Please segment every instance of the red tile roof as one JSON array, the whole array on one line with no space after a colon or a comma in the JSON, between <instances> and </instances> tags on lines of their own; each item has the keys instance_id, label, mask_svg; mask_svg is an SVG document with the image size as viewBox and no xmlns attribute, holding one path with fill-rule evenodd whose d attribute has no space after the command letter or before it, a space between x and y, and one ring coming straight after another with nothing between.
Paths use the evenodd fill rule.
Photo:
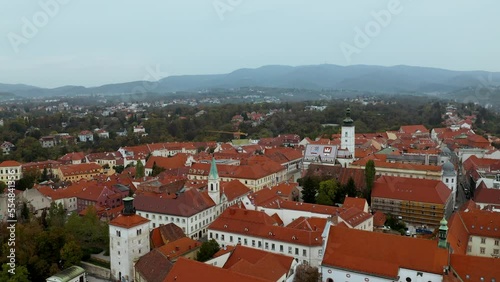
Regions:
<instances>
[{"instance_id":1,"label":"red tile roof","mask_svg":"<svg viewBox=\"0 0 500 282\"><path fill-rule=\"evenodd\" d=\"M305 217L299 217L287 225L286 227L290 228L299 229L310 231L313 231L324 230L325 226L326 226L327 220L326 218L310 217L309 218Z\"/></svg>"},{"instance_id":2,"label":"red tile roof","mask_svg":"<svg viewBox=\"0 0 500 282\"><path fill-rule=\"evenodd\" d=\"M210 230L215 230L263 238L273 238L273 240L287 242L300 245L311 246L319 246L322 242L321 236L322 230L314 231L309 231L298 229L277 226L276 222L271 217L260 211L248 210L233 208L229 208L221 214L209 227Z\"/></svg>"},{"instance_id":3,"label":"red tile roof","mask_svg":"<svg viewBox=\"0 0 500 282\"><path fill-rule=\"evenodd\" d=\"M192 252L198 250L201 245L201 243L188 237L184 237L168 243L158 248L158 251L171 260L174 260L179 257L184 255L184 254Z\"/></svg>"},{"instance_id":4,"label":"red tile roof","mask_svg":"<svg viewBox=\"0 0 500 282\"><path fill-rule=\"evenodd\" d=\"M338 215L342 220L348 224L353 228L364 222L372 217L371 213L364 212L355 207L351 207L340 212Z\"/></svg>"},{"instance_id":5,"label":"red tile roof","mask_svg":"<svg viewBox=\"0 0 500 282\"><path fill-rule=\"evenodd\" d=\"M148 223L150 220L143 217L135 214L131 215L125 215L121 214L109 222L109 224L114 226L126 228L128 229L129 228L143 224Z\"/></svg>"},{"instance_id":6,"label":"red tile roof","mask_svg":"<svg viewBox=\"0 0 500 282\"><path fill-rule=\"evenodd\" d=\"M229 202L239 197L241 197L247 194L251 191L248 187L243 184L238 180L231 180L233 181L226 182L222 182L220 185L220 192L221 196L222 194L226 195L227 199Z\"/></svg>"},{"instance_id":7,"label":"red tile roof","mask_svg":"<svg viewBox=\"0 0 500 282\"><path fill-rule=\"evenodd\" d=\"M215 205L212 199L206 193L200 192L196 189L191 189L181 193L168 195L167 193L158 193L138 192L133 203L138 211L152 212L162 214L176 215L186 217L191 216L207 209Z\"/></svg>"},{"instance_id":8,"label":"red tile roof","mask_svg":"<svg viewBox=\"0 0 500 282\"><path fill-rule=\"evenodd\" d=\"M386 219L386 215L383 213L379 211L378 211L374 213L373 225L376 227L381 227L385 225Z\"/></svg>"},{"instance_id":9,"label":"red tile roof","mask_svg":"<svg viewBox=\"0 0 500 282\"><path fill-rule=\"evenodd\" d=\"M161 167L167 169L174 169L184 167L187 159L188 158L187 154L181 153L179 153L172 157L151 156L148 160L146 164L145 168L152 169L155 162L158 167Z\"/></svg>"},{"instance_id":10,"label":"red tile roof","mask_svg":"<svg viewBox=\"0 0 500 282\"><path fill-rule=\"evenodd\" d=\"M372 192L371 197L375 198L396 199L406 201L411 201L425 203L446 204L451 194L450 190L442 181L434 180L410 178L386 176L380 176L375 182Z\"/></svg>"},{"instance_id":11,"label":"red tile roof","mask_svg":"<svg viewBox=\"0 0 500 282\"><path fill-rule=\"evenodd\" d=\"M265 281L269 282L270 280L263 279L231 271L231 270L220 268L207 264L183 258L180 258L174 265L163 282L191 282L195 281L218 282L232 282L236 281L241 282L256 282Z\"/></svg>"},{"instance_id":12,"label":"red tile roof","mask_svg":"<svg viewBox=\"0 0 500 282\"><path fill-rule=\"evenodd\" d=\"M488 188L487 188L485 183L481 182L479 186L476 189L474 193L474 201L478 203L490 204L495 205L500 205L500 189Z\"/></svg>"},{"instance_id":13,"label":"red tile roof","mask_svg":"<svg viewBox=\"0 0 500 282\"><path fill-rule=\"evenodd\" d=\"M231 254L223 267L224 269L228 269L234 272L258 278L262 278L271 281L278 281L281 277L286 276L291 268L294 258L279 254L272 253L252 248L250 248L238 245Z\"/></svg>"},{"instance_id":14,"label":"red tile roof","mask_svg":"<svg viewBox=\"0 0 500 282\"><path fill-rule=\"evenodd\" d=\"M152 248L160 247L166 244L166 243L174 241L186 236L180 227L173 223L169 223L156 228L155 228L150 232L150 236L151 244Z\"/></svg>"},{"instance_id":15,"label":"red tile roof","mask_svg":"<svg viewBox=\"0 0 500 282\"><path fill-rule=\"evenodd\" d=\"M18 162L13 160L9 160L5 161L4 160L1 164L0 162L0 167L14 167L21 166L21 163Z\"/></svg>"},{"instance_id":16,"label":"red tile roof","mask_svg":"<svg viewBox=\"0 0 500 282\"><path fill-rule=\"evenodd\" d=\"M63 176L66 177L74 175L97 173L101 172L103 170L102 166L99 165L94 163L81 163L83 164L64 165L59 167L60 170Z\"/></svg>"},{"instance_id":17,"label":"red tile roof","mask_svg":"<svg viewBox=\"0 0 500 282\"><path fill-rule=\"evenodd\" d=\"M429 133L429 130L423 125L406 125L400 127L400 132L403 133L407 133L411 134L419 132L422 133Z\"/></svg>"},{"instance_id":18,"label":"red tile roof","mask_svg":"<svg viewBox=\"0 0 500 282\"><path fill-rule=\"evenodd\" d=\"M438 274L442 274L443 267L447 265L447 250L439 247L436 241L382 233L335 227L330 227L330 231L322 265L374 275L381 277L386 277L390 279L397 280L399 268L402 268Z\"/></svg>"},{"instance_id":19,"label":"red tile roof","mask_svg":"<svg viewBox=\"0 0 500 282\"><path fill-rule=\"evenodd\" d=\"M368 205L366 199L363 198L353 197L346 196L346 197L342 206L342 207L347 208L354 207L361 211L366 211L367 213L367 209Z\"/></svg>"},{"instance_id":20,"label":"red tile roof","mask_svg":"<svg viewBox=\"0 0 500 282\"><path fill-rule=\"evenodd\" d=\"M173 267L173 263L166 257L157 249L153 249L153 250L141 257L134 266L136 270L146 281L151 282L161 282L165 280L168 274Z\"/></svg>"},{"instance_id":21,"label":"red tile roof","mask_svg":"<svg viewBox=\"0 0 500 282\"><path fill-rule=\"evenodd\" d=\"M464 281L483 281L487 282L494 281L498 281L500 278L500 259L496 258L492 258L473 256L469 256L457 254L451 254L451 267L454 272Z\"/></svg>"}]
</instances>

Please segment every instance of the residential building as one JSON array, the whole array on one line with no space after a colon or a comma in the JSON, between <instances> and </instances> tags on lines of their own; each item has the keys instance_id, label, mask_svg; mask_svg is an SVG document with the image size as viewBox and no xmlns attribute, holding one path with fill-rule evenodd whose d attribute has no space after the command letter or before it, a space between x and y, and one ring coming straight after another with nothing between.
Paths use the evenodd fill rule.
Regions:
<instances>
[{"instance_id":1,"label":"residential building","mask_svg":"<svg viewBox=\"0 0 500 282\"><path fill-rule=\"evenodd\" d=\"M215 239L222 246L234 245L239 244L249 247L285 255L292 256L300 262L308 263L313 266L319 266L322 255L322 239L321 234L328 220L319 218L303 219L299 219L288 226L280 226L280 221L277 217L272 217L261 211L243 209L234 207L230 207L223 213L208 227L209 235L208 239ZM308 222L314 222L312 225Z\"/></svg>"},{"instance_id":2,"label":"residential building","mask_svg":"<svg viewBox=\"0 0 500 282\"><path fill-rule=\"evenodd\" d=\"M82 164L64 165L54 169L54 174L62 181L70 181L74 182L82 179L86 179L88 180L93 178L103 173L104 169L100 165L93 163L80 163Z\"/></svg>"},{"instance_id":3,"label":"residential building","mask_svg":"<svg viewBox=\"0 0 500 282\"><path fill-rule=\"evenodd\" d=\"M6 183L9 181L17 181L22 178L22 164L16 161L11 160L7 160L0 163L0 181L4 181L2 182Z\"/></svg>"},{"instance_id":4,"label":"residential building","mask_svg":"<svg viewBox=\"0 0 500 282\"><path fill-rule=\"evenodd\" d=\"M208 175L206 188L200 190L195 188L187 189L182 187L178 191L172 192L167 190L160 193L156 192L136 191L135 203L139 214L151 220L150 225L150 230L164 224L173 223L182 228L183 232L189 237L193 239L198 239L206 235L209 224L228 207L237 203L250 192L249 189L238 181L233 181L222 183L215 162L213 158Z\"/></svg>"},{"instance_id":5,"label":"residential building","mask_svg":"<svg viewBox=\"0 0 500 282\"><path fill-rule=\"evenodd\" d=\"M462 254L472 256L477 256L493 258L500 258L500 213L480 209L474 202L470 201L463 207L454 213L449 221L448 241L450 242L450 247L453 253Z\"/></svg>"},{"instance_id":6,"label":"residential building","mask_svg":"<svg viewBox=\"0 0 500 282\"><path fill-rule=\"evenodd\" d=\"M85 131L81 131L78 135L78 138L79 142L92 142L94 141L94 137L92 132L87 130L83 130Z\"/></svg>"},{"instance_id":7,"label":"residential building","mask_svg":"<svg viewBox=\"0 0 500 282\"><path fill-rule=\"evenodd\" d=\"M382 176L376 180L372 189L371 198L372 210L381 212L399 217L405 222L418 225L424 225L438 227L440 220L444 217L449 217L454 207L453 198L451 191L442 181L423 179L408 178L388 176Z\"/></svg>"},{"instance_id":8,"label":"residential building","mask_svg":"<svg viewBox=\"0 0 500 282\"><path fill-rule=\"evenodd\" d=\"M11 151L15 148L15 145L10 142L6 141L4 141L0 146L0 147L2 151L3 155L9 155Z\"/></svg>"}]
</instances>

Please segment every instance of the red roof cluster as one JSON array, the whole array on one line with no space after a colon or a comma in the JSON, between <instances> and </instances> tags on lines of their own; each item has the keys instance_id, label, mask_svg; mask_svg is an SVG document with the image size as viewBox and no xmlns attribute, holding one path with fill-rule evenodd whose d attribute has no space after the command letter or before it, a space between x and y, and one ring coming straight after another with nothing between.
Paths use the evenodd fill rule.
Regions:
<instances>
[{"instance_id":1,"label":"red roof cluster","mask_svg":"<svg viewBox=\"0 0 500 282\"><path fill-rule=\"evenodd\" d=\"M375 181L372 192L371 197L375 198L394 199L406 201L411 201L425 203L446 204L451 195L451 191L442 181L434 180L399 177L385 176L381 176Z\"/></svg>"}]
</instances>

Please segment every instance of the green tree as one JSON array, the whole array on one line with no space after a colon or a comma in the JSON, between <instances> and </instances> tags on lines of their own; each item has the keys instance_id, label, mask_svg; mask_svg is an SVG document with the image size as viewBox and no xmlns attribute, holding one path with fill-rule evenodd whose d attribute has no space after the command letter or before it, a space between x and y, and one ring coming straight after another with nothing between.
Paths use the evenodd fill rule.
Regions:
<instances>
[{"instance_id":1,"label":"green tree","mask_svg":"<svg viewBox=\"0 0 500 282\"><path fill-rule=\"evenodd\" d=\"M145 176L145 169L143 164L141 160L138 160L136 164L136 178L141 178Z\"/></svg>"},{"instance_id":2,"label":"green tree","mask_svg":"<svg viewBox=\"0 0 500 282\"><path fill-rule=\"evenodd\" d=\"M108 247L109 241L109 229L108 224L102 221L98 218L96 210L94 206L89 206L87 209L87 213L82 217L75 213L70 216L69 217L65 226L66 232L71 235L76 239L83 249L94 248L99 248L104 249Z\"/></svg>"},{"instance_id":3,"label":"green tree","mask_svg":"<svg viewBox=\"0 0 500 282\"><path fill-rule=\"evenodd\" d=\"M371 192L374 184L376 172L375 164L373 160L368 160L365 166L365 171L364 171L366 186L363 192L363 196L367 201L370 206L371 200Z\"/></svg>"},{"instance_id":4,"label":"green tree","mask_svg":"<svg viewBox=\"0 0 500 282\"><path fill-rule=\"evenodd\" d=\"M115 171L115 172L119 174L123 172L124 168L124 166L122 165L116 165L118 166L114 166L113 168Z\"/></svg>"},{"instance_id":5,"label":"green tree","mask_svg":"<svg viewBox=\"0 0 500 282\"><path fill-rule=\"evenodd\" d=\"M47 168L45 167L43 170L43 171L40 178L40 182L43 182L49 180L49 177Z\"/></svg>"},{"instance_id":6,"label":"green tree","mask_svg":"<svg viewBox=\"0 0 500 282\"><path fill-rule=\"evenodd\" d=\"M308 176L303 179L302 188L302 200L307 203L315 203L316 201L316 197L317 191L316 182L313 178L313 177Z\"/></svg>"},{"instance_id":7,"label":"green tree","mask_svg":"<svg viewBox=\"0 0 500 282\"><path fill-rule=\"evenodd\" d=\"M6 264L3 264L2 269L0 273L0 281L9 282L30 282L28 269L24 266L20 265L16 266L14 273L16 274L12 275L9 271L10 267Z\"/></svg>"},{"instance_id":8,"label":"green tree","mask_svg":"<svg viewBox=\"0 0 500 282\"><path fill-rule=\"evenodd\" d=\"M156 162L154 162L152 168L152 172L151 176L156 176L162 172L165 171L165 168L158 166L157 166Z\"/></svg>"},{"instance_id":9,"label":"green tree","mask_svg":"<svg viewBox=\"0 0 500 282\"><path fill-rule=\"evenodd\" d=\"M64 227L64 226L66 219L66 213L62 204L60 203L57 204L53 202L50 206L47 216L47 221L48 227L52 228L57 227Z\"/></svg>"},{"instance_id":10,"label":"green tree","mask_svg":"<svg viewBox=\"0 0 500 282\"><path fill-rule=\"evenodd\" d=\"M317 204L326 205L333 205L334 203L335 195L337 194L338 190L338 186L335 180L327 180L319 183L319 187L317 196L316 197L316 202Z\"/></svg>"},{"instance_id":11,"label":"green tree","mask_svg":"<svg viewBox=\"0 0 500 282\"><path fill-rule=\"evenodd\" d=\"M212 258L214 254L218 252L220 248L219 244L213 239L203 243L202 244L196 258L197 261L204 262Z\"/></svg>"},{"instance_id":12,"label":"green tree","mask_svg":"<svg viewBox=\"0 0 500 282\"><path fill-rule=\"evenodd\" d=\"M0 181L0 194L3 194L5 190L8 187L6 183L2 181Z\"/></svg>"},{"instance_id":13,"label":"green tree","mask_svg":"<svg viewBox=\"0 0 500 282\"><path fill-rule=\"evenodd\" d=\"M63 247L60 251L61 260L63 261L63 269L67 268L71 266L76 265L80 262L83 256L83 253L81 248L79 244L75 241L68 241Z\"/></svg>"},{"instance_id":14,"label":"green tree","mask_svg":"<svg viewBox=\"0 0 500 282\"><path fill-rule=\"evenodd\" d=\"M293 282L315 282L319 281L319 272L317 267L313 267L309 265L305 264L301 264L297 266L296 271Z\"/></svg>"}]
</instances>

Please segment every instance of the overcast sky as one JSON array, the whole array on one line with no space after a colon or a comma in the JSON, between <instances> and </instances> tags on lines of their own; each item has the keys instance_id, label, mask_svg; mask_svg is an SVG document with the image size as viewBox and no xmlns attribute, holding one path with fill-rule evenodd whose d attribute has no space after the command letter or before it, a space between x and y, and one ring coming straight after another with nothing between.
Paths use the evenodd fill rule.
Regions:
<instances>
[{"instance_id":1,"label":"overcast sky","mask_svg":"<svg viewBox=\"0 0 500 282\"><path fill-rule=\"evenodd\" d=\"M22 83L45 87L68 85L96 86L103 84L145 79L150 80L160 75L228 73L239 68L253 68L272 64L289 65L324 64L415 65L460 70L477 70L500 71L500 0L471 1L449 0L434 1L386 0L355 1L335 0L153 0L145 1L125 0L0 0L0 83ZM45 8L39 3L48 3Z\"/></svg>"}]
</instances>

